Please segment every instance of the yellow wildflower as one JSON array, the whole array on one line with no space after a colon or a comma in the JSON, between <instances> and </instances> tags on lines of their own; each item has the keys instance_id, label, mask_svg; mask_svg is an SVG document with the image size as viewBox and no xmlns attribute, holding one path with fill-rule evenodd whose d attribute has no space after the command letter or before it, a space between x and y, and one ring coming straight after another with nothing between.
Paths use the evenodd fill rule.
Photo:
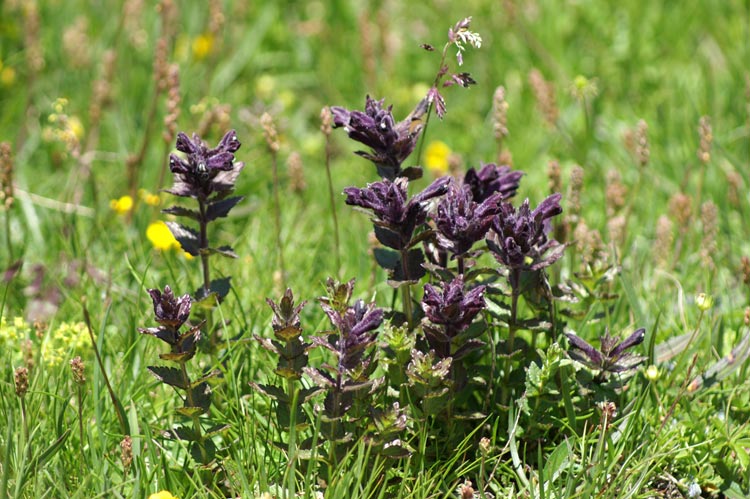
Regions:
<instances>
[{"instance_id":1,"label":"yellow wildflower","mask_svg":"<svg viewBox=\"0 0 750 499\"><path fill-rule=\"evenodd\" d=\"M146 204L150 206L155 206L153 207L159 206L161 202L161 198L159 194L154 194L144 189L139 189L138 194L139 198Z\"/></svg>"},{"instance_id":2,"label":"yellow wildflower","mask_svg":"<svg viewBox=\"0 0 750 499\"><path fill-rule=\"evenodd\" d=\"M202 34L195 38L192 43L192 51L193 57L197 60L203 60L212 52L214 43L213 35L209 33L205 33L207 34Z\"/></svg>"},{"instance_id":3,"label":"yellow wildflower","mask_svg":"<svg viewBox=\"0 0 750 499\"><path fill-rule=\"evenodd\" d=\"M158 492L154 494L151 494L148 499L179 499L179 498L172 495L169 491L164 490Z\"/></svg>"},{"instance_id":4,"label":"yellow wildflower","mask_svg":"<svg viewBox=\"0 0 750 499\"><path fill-rule=\"evenodd\" d=\"M114 199L110 201L110 208L114 211L119 215L123 215L129 213L133 208L133 201L132 197L128 195L124 195L118 199Z\"/></svg>"},{"instance_id":5,"label":"yellow wildflower","mask_svg":"<svg viewBox=\"0 0 750 499\"><path fill-rule=\"evenodd\" d=\"M429 171L438 176L447 174L449 170L449 159L452 151L448 145L441 141L432 141L427 146L425 150L424 165Z\"/></svg>"},{"instance_id":6,"label":"yellow wildflower","mask_svg":"<svg viewBox=\"0 0 750 499\"><path fill-rule=\"evenodd\" d=\"M69 130L79 142L83 138L84 134L84 128L82 122L78 116L73 115L69 117L68 122Z\"/></svg>"},{"instance_id":7,"label":"yellow wildflower","mask_svg":"<svg viewBox=\"0 0 750 499\"><path fill-rule=\"evenodd\" d=\"M166 224L162 221L156 221L149 224L149 225L146 231L146 235L150 242L151 242L155 249L162 251L167 251L173 248L180 249L180 244L174 237Z\"/></svg>"},{"instance_id":8,"label":"yellow wildflower","mask_svg":"<svg viewBox=\"0 0 750 499\"><path fill-rule=\"evenodd\" d=\"M14 84L16 78L16 74L15 70L11 67L5 67L0 70L0 83L4 86L8 87Z\"/></svg>"}]
</instances>

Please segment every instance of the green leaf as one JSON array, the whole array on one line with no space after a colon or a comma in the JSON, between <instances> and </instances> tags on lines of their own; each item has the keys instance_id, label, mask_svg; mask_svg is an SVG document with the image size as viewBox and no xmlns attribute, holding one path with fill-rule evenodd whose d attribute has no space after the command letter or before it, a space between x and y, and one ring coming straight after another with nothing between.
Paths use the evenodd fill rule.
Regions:
<instances>
[{"instance_id":1,"label":"green leaf","mask_svg":"<svg viewBox=\"0 0 750 499\"><path fill-rule=\"evenodd\" d=\"M210 406L211 402L211 398L212 392L210 387L207 383L203 382L198 385L191 388L190 392L194 406L200 407L205 412L207 412Z\"/></svg>"},{"instance_id":2,"label":"green leaf","mask_svg":"<svg viewBox=\"0 0 750 499\"><path fill-rule=\"evenodd\" d=\"M162 436L167 439L171 440L194 441L198 440L198 436L192 428L184 426L176 426L171 430L167 430L162 432Z\"/></svg>"},{"instance_id":3,"label":"green leaf","mask_svg":"<svg viewBox=\"0 0 750 499\"><path fill-rule=\"evenodd\" d=\"M220 424L210 427L204 434L207 438L224 432L228 430L231 426L230 424Z\"/></svg>"},{"instance_id":4,"label":"green leaf","mask_svg":"<svg viewBox=\"0 0 750 499\"><path fill-rule=\"evenodd\" d=\"M214 443L209 438L200 442L194 442L191 445L191 455L196 462L205 465L207 465L213 461L215 457L216 448Z\"/></svg>"},{"instance_id":5,"label":"green leaf","mask_svg":"<svg viewBox=\"0 0 750 499\"><path fill-rule=\"evenodd\" d=\"M183 389L188 389L181 371L177 369L163 366L148 366L147 368L158 380L171 386Z\"/></svg>"},{"instance_id":6,"label":"green leaf","mask_svg":"<svg viewBox=\"0 0 750 499\"><path fill-rule=\"evenodd\" d=\"M209 252L214 254L218 254L225 257L235 259L239 257L230 246L225 245L218 248L208 248Z\"/></svg>"},{"instance_id":7,"label":"green leaf","mask_svg":"<svg viewBox=\"0 0 750 499\"><path fill-rule=\"evenodd\" d=\"M162 213L169 214L176 216L182 216L190 218L196 221L200 221L200 215L197 211L178 206L173 206L162 210Z\"/></svg>"},{"instance_id":8,"label":"green leaf","mask_svg":"<svg viewBox=\"0 0 750 499\"><path fill-rule=\"evenodd\" d=\"M209 203L206 213L206 217L207 221L211 221L221 217L226 217L229 212L236 204L244 199L244 196L236 196Z\"/></svg>"},{"instance_id":9,"label":"green leaf","mask_svg":"<svg viewBox=\"0 0 750 499\"><path fill-rule=\"evenodd\" d=\"M398 252L389 249L381 248L375 248L373 252L376 261L380 267L384 269L389 271L393 271L400 263L400 258Z\"/></svg>"},{"instance_id":10,"label":"green leaf","mask_svg":"<svg viewBox=\"0 0 750 499\"><path fill-rule=\"evenodd\" d=\"M167 221L169 222L165 222L173 236L180 244L182 249L193 257L199 256L200 252L199 234L194 230L175 222Z\"/></svg>"}]
</instances>

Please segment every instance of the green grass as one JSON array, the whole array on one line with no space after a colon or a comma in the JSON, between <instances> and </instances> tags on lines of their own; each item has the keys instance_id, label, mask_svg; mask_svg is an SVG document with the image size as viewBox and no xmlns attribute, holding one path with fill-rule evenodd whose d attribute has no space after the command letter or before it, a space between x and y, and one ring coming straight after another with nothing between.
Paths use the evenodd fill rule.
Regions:
<instances>
[{"instance_id":1,"label":"green grass","mask_svg":"<svg viewBox=\"0 0 750 499\"><path fill-rule=\"evenodd\" d=\"M222 2L223 27L205 58L196 57L193 41L210 31L208 5L181 2L170 25L173 46L168 59L180 66L181 113L176 128L191 133L206 116L199 103L229 105L229 123L210 127L204 138L213 145L227 126L235 128L243 147L236 153L246 163L235 192L246 197L230 215L210 228L210 240L233 246L238 259L213 259L213 276L232 276L233 290L214 315L230 320L221 356L198 353L191 369L218 369L212 418L232 425L218 440L224 467L237 497L286 497L291 483L303 497L450 498L467 478L480 497L687 497L689 484L701 485L702 497L746 497L750 493L750 384L742 350L738 362L713 370L748 334L745 313L750 289L741 272L741 257L748 255L748 183L750 182L750 5L746 2L426 2L414 6L392 1ZM557 305L577 313L562 317L565 327L592 341L608 327L615 334L641 327L648 329L641 352L652 356L614 401L618 410L608 430L592 401L583 413L576 378L582 375L560 352L562 365L538 361L548 383L534 400L527 389L529 412L520 412L525 399L465 426L453 449L442 448L433 437L446 430L432 421L410 422L411 448L431 450L399 461L377 457L366 443L355 444L335 468L315 460L289 460L285 443L288 436L276 427L275 404L250 387L249 382L281 384L273 372L277 360L259 346L252 335L271 337L271 312L264 300L283 295L277 268L270 155L258 119L264 110L274 115L281 138L281 235L287 274L283 282L311 303L301 312L305 336L325 331L331 326L314 300L325 293L325 280L357 278L356 297L390 307L393 292L375 267L366 242L371 226L364 215L336 200L341 233L341 268L336 268L325 170L325 140L318 127L321 107L337 105L361 110L366 94L386 99L398 120L422 97L434 77L440 52L424 52L421 43L442 47L451 24L473 15L472 29L484 36L481 49L468 49L463 66L479 83L445 90L448 112L444 120L430 119L425 144L439 139L460 155L463 170L498 158L492 126L492 95L499 84L506 88L509 136L503 146L512 154L513 167L526 171L516 201L529 197L533 207L548 194L548 161L560 161L565 211L570 170L580 164L584 171L580 216L603 240L607 264L622 266L613 281L599 289L613 297ZM42 319L38 335L32 326L13 337L0 327L0 497L147 497L161 489L180 497L220 497L208 473L195 471L186 444L161 438L161 432L179 420L174 390L160 384L146 370L166 350L137 330L154 324L147 289L171 285L177 294L191 293L203 283L198 259L187 260L176 251L157 252L145 235L149 222L166 218L141 201L130 217L114 214L109 201L128 194L126 159L139 151L154 93L153 58L156 41L163 34L156 8L145 2L137 24L125 22L120 2L0 2L0 141L10 141L14 155L15 204L0 213L0 266L23 259L22 272L2 282L0 309L9 325L16 316ZM127 471L119 458L124 435L84 328L80 342L52 337L61 325L84 321L83 307L89 312L105 372L122 404L133 440L133 462ZM348 186L364 186L378 177L369 163L351 153L358 148L336 129L333 134L332 177L337 194ZM81 181L82 163L62 143L48 140L54 103L60 97L68 100L62 113L81 122L83 159L91 159L91 178ZM154 193L167 148L162 137L165 96L160 97L137 185ZM629 214L622 243L612 243L607 223L606 174L617 169L629 194L618 214ZM546 124L527 77L535 67L552 83L559 113L555 127ZM92 124L93 81L101 77L105 50L115 50L110 102L102 111L100 125ZM693 340L648 380L644 368L655 362L649 348L685 334ZM649 163L641 169L622 138L642 119L648 124ZM699 204L712 201L718 209L717 234L709 243L714 268L708 267L700 253L706 246ZM294 151L301 153L308 189L290 192L285 160ZM570 249L550 272L554 285L580 271L580 250ZM68 361L79 354L84 360L83 435L79 431L77 388ZM713 144L704 168L697 156L700 116L711 117ZM657 219L668 214L681 248L655 246ZM669 212L670 198L681 191L692 198L692 212L682 227ZM78 16L86 19L88 43L66 49L63 34ZM15 395L14 369L34 361L24 401ZM597 93L582 104L570 93L577 76L595 82ZM301 430L305 438L321 423L312 403L304 407L312 426ZM711 309L701 312L694 297L704 291L715 299ZM28 6L37 5L40 25L34 41ZM35 70L28 59L39 44L45 65ZM59 363L50 364L46 348L61 347ZM478 447L481 436L491 440L486 453ZM31 339L29 354L23 354L22 339ZM700 374L704 384L695 390L690 384ZM730 179L738 176L737 200ZM86 150L97 128L98 142Z\"/></svg>"}]
</instances>

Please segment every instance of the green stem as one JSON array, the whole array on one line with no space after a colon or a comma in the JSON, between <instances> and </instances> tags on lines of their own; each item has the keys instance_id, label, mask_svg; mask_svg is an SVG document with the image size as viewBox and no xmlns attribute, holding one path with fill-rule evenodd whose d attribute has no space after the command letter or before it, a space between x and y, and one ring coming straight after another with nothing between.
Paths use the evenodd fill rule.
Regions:
<instances>
[{"instance_id":1,"label":"green stem","mask_svg":"<svg viewBox=\"0 0 750 499\"><path fill-rule=\"evenodd\" d=\"M518 282L520 275L520 271L512 269L511 272L511 308L509 324L508 349L508 356L505 360L505 369L501 403L505 406L508 402L510 393L509 383L512 364L512 356L514 352L515 337L517 329L517 307L519 295Z\"/></svg>"},{"instance_id":2,"label":"green stem","mask_svg":"<svg viewBox=\"0 0 750 499\"><path fill-rule=\"evenodd\" d=\"M330 203L334 229L334 236L336 268L341 272L340 248L339 231L334 191L330 166L331 150L331 146L330 135L326 134L325 161Z\"/></svg>"},{"instance_id":3,"label":"green stem","mask_svg":"<svg viewBox=\"0 0 750 499\"><path fill-rule=\"evenodd\" d=\"M296 496L296 484L295 480L297 453L296 440L296 424L297 402L298 393L295 380L291 378L287 380L287 389L290 402L290 412L289 419L290 423L289 430L288 455L287 476L287 497L291 499Z\"/></svg>"},{"instance_id":4,"label":"green stem","mask_svg":"<svg viewBox=\"0 0 750 499\"><path fill-rule=\"evenodd\" d=\"M203 276L203 283L204 297L208 296L210 289L209 250L208 252L207 222L206 217L207 207L204 200L198 199L200 216L199 253L201 257Z\"/></svg>"},{"instance_id":5,"label":"green stem","mask_svg":"<svg viewBox=\"0 0 750 499\"><path fill-rule=\"evenodd\" d=\"M411 296L411 286L408 282L403 284L402 283L404 313L407 319L407 323L409 330L413 330L413 316ZM408 281L409 277L408 268L408 248L401 251L401 262L404 279Z\"/></svg>"},{"instance_id":6,"label":"green stem","mask_svg":"<svg viewBox=\"0 0 750 499\"><path fill-rule=\"evenodd\" d=\"M11 237L10 209L6 209L4 217L5 221L5 226L6 248L7 246L9 264L13 263L13 251Z\"/></svg>"},{"instance_id":7,"label":"green stem","mask_svg":"<svg viewBox=\"0 0 750 499\"><path fill-rule=\"evenodd\" d=\"M85 462L84 449L84 437L83 414L83 391L81 385L77 385L78 416L79 428L80 443L81 459L81 466L83 469L83 463Z\"/></svg>"},{"instance_id":8,"label":"green stem","mask_svg":"<svg viewBox=\"0 0 750 499\"><path fill-rule=\"evenodd\" d=\"M207 464L207 456L204 444L204 438L200 422L199 414L191 414L191 418L193 425L193 429L197 437L196 441L199 446L201 456L202 464ZM183 382L186 387L186 395L188 407L193 408L197 407L197 406L193 398L192 387L191 381L187 373L185 361L180 361L180 367L183 378Z\"/></svg>"},{"instance_id":9,"label":"green stem","mask_svg":"<svg viewBox=\"0 0 750 499\"><path fill-rule=\"evenodd\" d=\"M271 150L272 156L272 165L274 194L274 213L276 229L276 241L278 256L279 269L281 273L281 285L282 289L285 289L285 268L283 255L281 229L281 217L278 168L278 163L276 151Z\"/></svg>"}]
</instances>

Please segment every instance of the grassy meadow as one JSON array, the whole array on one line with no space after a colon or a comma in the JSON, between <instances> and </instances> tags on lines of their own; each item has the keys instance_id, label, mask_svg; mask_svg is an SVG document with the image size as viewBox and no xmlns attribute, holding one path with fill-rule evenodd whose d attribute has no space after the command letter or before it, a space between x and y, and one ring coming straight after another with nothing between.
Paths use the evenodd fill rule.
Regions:
<instances>
[{"instance_id":1,"label":"grassy meadow","mask_svg":"<svg viewBox=\"0 0 750 499\"><path fill-rule=\"evenodd\" d=\"M330 0L246 2L0 0L0 497L57 498L124 497L169 498L744 498L750 496L750 242L750 2L737 0L718 2L439 0L420 2ZM510 193L501 194L479 170L498 173ZM391 104L398 143L385 142Z\"/></svg>"}]
</instances>

